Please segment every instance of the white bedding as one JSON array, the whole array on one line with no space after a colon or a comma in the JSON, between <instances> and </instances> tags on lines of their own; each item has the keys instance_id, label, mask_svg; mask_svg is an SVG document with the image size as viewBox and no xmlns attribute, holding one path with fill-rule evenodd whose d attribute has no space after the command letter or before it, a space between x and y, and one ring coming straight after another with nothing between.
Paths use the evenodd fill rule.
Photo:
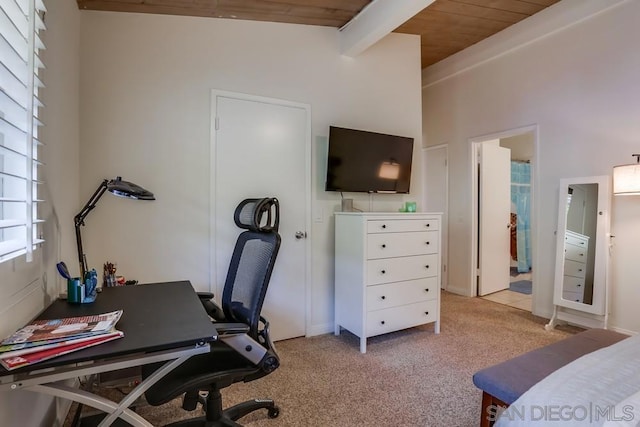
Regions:
<instances>
[{"instance_id":1,"label":"white bedding","mask_svg":"<svg viewBox=\"0 0 640 427\"><path fill-rule=\"evenodd\" d=\"M543 426L607 426L615 427L640 426L640 335L636 335L612 345L588 354L564 366L535 385L503 412L495 425L496 427Z\"/></svg>"}]
</instances>

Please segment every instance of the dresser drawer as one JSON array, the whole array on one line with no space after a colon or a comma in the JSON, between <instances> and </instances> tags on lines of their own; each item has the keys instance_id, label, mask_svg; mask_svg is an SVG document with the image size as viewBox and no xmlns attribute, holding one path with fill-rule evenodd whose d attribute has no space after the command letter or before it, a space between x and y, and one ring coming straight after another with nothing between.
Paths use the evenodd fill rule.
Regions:
<instances>
[{"instance_id":1,"label":"dresser drawer","mask_svg":"<svg viewBox=\"0 0 640 427\"><path fill-rule=\"evenodd\" d=\"M389 233L373 234L367 237L367 259L373 259L438 253L439 248L439 231L427 231L423 232Z\"/></svg>"},{"instance_id":2,"label":"dresser drawer","mask_svg":"<svg viewBox=\"0 0 640 427\"><path fill-rule=\"evenodd\" d=\"M365 285L372 285L418 279L428 277L436 276L439 272L438 257L437 253L430 255L426 255L379 259L366 261L366 269L367 275Z\"/></svg>"},{"instance_id":3,"label":"dresser drawer","mask_svg":"<svg viewBox=\"0 0 640 427\"><path fill-rule=\"evenodd\" d=\"M379 310L367 313L366 332L366 336L374 336L427 323L433 322L437 320L437 300L420 302L397 307Z\"/></svg>"},{"instance_id":4,"label":"dresser drawer","mask_svg":"<svg viewBox=\"0 0 640 427\"><path fill-rule=\"evenodd\" d=\"M370 286L366 287L366 307L367 311L377 310L428 300L435 299L439 290L437 277L431 277L429 278Z\"/></svg>"},{"instance_id":5,"label":"dresser drawer","mask_svg":"<svg viewBox=\"0 0 640 427\"><path fill-rule=\"evenodd\" d=\"M568 276L563 276L563 291L574 292L578 292L583 293L585 285L585 279L583 278Z\"/></svg>"},{"instance_id":6,"label":"dresser drawer","mask_svg":"<svg viewBox=\"0 0 640 427\"><path fill-rule=\"evenodd\" d=\"M587 259L587 248L574 245L570 244L565 244L565 258L571 260L579 262L586 263Z\"/></svg>"},{"instance_id":7,"label":"dresser drawer","mask_svg":"<svg viewBox=\"0 0 640 427\"><path fill-rule=\"evenodd\" d=\"M587 241L587 236L581 237L566 233L565 236L565 243L575 245L579 247L587 247L588 239Z\"/></svg>"},{"instance_id":8,"label":"dresser drawer","mask_svg":"<svg viewBox=\"0 0 640 427\"><path fill-rule=\"evenodd\" d=\"M378 233L409 232L421 231L438 230L439 228L439 219L405 219L399 220L396 219L392 220L371 220L367 221L367 234Z\"/></svg>"},{"instance_id":9,"label":"dresser drawer","mask_svg":"<svg viewBox=\"0 0 640 427\"><path fill-rule=\"evenodd\" d=\"M584 262L573 261L566 258L564 265L564 276L571 276L575 277L584 278L586 273L586 263Z\"/></svg>"},{"instance_id":10,"label":"dresser drawer","mask_svg":"<svg viewBox=\"0 0 640 427\"><path fill-rule=\"evenodd\" d=\"M582 303L583 301L583 294L578 292L575 292L563 291L563 299L570 301L572 301Z\"/></svg>"}]
</instances>

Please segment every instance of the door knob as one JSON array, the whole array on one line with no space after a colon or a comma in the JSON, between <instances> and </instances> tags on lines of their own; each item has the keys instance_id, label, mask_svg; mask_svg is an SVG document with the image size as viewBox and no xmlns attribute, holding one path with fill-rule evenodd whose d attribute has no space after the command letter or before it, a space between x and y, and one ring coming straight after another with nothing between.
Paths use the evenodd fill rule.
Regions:
<instances>
[{"instance_id":1,"label":"door knob","mask_svg":"<svg viewBox=\"0 0 640 427\"><path fill-rule=\"evenodd\" d=\"M302 239L307 237L307 233L303 231L296 231L295 234L295 238L298 239Z\"/></svg>"}]
</instances>

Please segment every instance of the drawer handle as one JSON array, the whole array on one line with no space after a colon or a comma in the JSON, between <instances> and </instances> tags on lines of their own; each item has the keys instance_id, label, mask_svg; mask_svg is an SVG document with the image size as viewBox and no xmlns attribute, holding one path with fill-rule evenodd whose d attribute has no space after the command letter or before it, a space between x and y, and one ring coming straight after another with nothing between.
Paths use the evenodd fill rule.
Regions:
<instances>
[{"instance_id":1,"label":"drawer handle","mask_svg":"<svg viewBox=\"0 0 640 427\"><path fill-rule=\"evenodd\" d=\"M424 313L427 315L429 315L429 312L427 311Z\"/></svg>"},{"instance_id":2,"label":"drawer handle","mask_svg":"<svg viewBox=\"0 0 640 427\"><path fill-rule=\"evenodd\" d=\"M427 228L431 226L430 225L428 222L426 225Z\"/></svg>"},{"instance_id":3,"label":"drawer handle","mask_svg":"<svg viewBox=\"0 0 640 427\"><path fill-rule=\"evenodd\" d=\"M580 256L584 256L584 254L582 253L580 253Z\"/></svg>"},{"instance_id":4,"label":"drawer handle","mask_svg":"<svg viewBox=\"0 0 640 427\"><path fill-rule=\"evenodd\" d=\"M386 224L384 224L381 226L384 230L386 228Z\"/></svg>"},{"instance_id":5,"label":"drawer handle","mask_svg":"<svg viewBox=\"0 0 640 427\"><path fill-rule=\"evenodd\" d=\"M577 284L577 287L581 287L581 284Z\"/></svg>"},{"instance_id":6,"label":"drawer handle","mask_svg":"<svg viewBox=\"0 0 640 427\"><path fill-rule=\"evenodd\" d=\"M386 248L386 244L382 244L381 246L383 249Z\"/></svg>"},{"instance_id":7,"label":"drawer handle","mask_svg":"<svg viewBox=\"0 0 640 427\"><path fill-rule=\"evenodd\" d=\"M427 265L424 267L428 269L429 267L429 265Z\"/></svg>"},{"instance_id":8,"label":"drawer handle","mask_svg":"<svg viewBox=\"0 0 640 427\"><path fill-rule=\"evenodd\" d=\"M384 296L381 296L381 299L384 300L386 299L386 296L382 295Z\"/></svg>"},{"instance_id":9,"label":"drawer handle","mask_svg":"<svg viewBox=\"0 0 640 427\"><path fill-rule=\"evenodd\" d=\"M427 288L426 287L425 292L429 292L429 288Z\"/></svg>"},{"instance_id":10,"label":"drawer handle","mask_svg":"<svg viewBox=\"0 0 640 427\"><path fill-rule=\"evenodd\" d=\"M578 269L579 272L582 272L584 270L582 269Z\"/></svg>"},{"instance_id":11,"label":"drawer handle","mask_svg":"<svg viewBox=\"0 0 640 427\"><path fill-rule=\"evenodd\" d=\"M383 326L385 323L384 319L383 321L380 322Z\"/></svg>"},{"instance_id":12,"label":"drawer handle","mask_svg":"<svg viewBox=\"0 0 640 427\"><path fill-rule=\"evenodd\" d=\"M430 242L428 241L427 240L426 245L430 245Z\"/></svg>"},{"instance_id":13,"label":"drawer handle","mask_svg":"<svg viewBox=\"0 0 640 427\"><path fill-rule=\"evenodd\" d=\"M381 270L381 274L385 274L386 272L386 270Z\"/></svg>"}]
</instances>

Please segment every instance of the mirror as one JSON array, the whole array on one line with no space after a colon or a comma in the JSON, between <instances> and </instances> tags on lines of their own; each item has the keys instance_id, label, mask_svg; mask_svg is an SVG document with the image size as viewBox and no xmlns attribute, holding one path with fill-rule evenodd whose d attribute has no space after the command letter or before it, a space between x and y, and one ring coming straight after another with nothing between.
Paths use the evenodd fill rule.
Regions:
<instances>
[{"instance_id":1,"label":"mirror","mask_svg":"<svg viewBox=\"0 0 640 427\"><path fill-rule=\"evenodd\" d=\"M609 216L610 196L610 180L608 176L564 179L560 182L555 285L554 304L599 315L605 314L606 286L606 266L608 255Z\"/></svg>"}]
</instances>

